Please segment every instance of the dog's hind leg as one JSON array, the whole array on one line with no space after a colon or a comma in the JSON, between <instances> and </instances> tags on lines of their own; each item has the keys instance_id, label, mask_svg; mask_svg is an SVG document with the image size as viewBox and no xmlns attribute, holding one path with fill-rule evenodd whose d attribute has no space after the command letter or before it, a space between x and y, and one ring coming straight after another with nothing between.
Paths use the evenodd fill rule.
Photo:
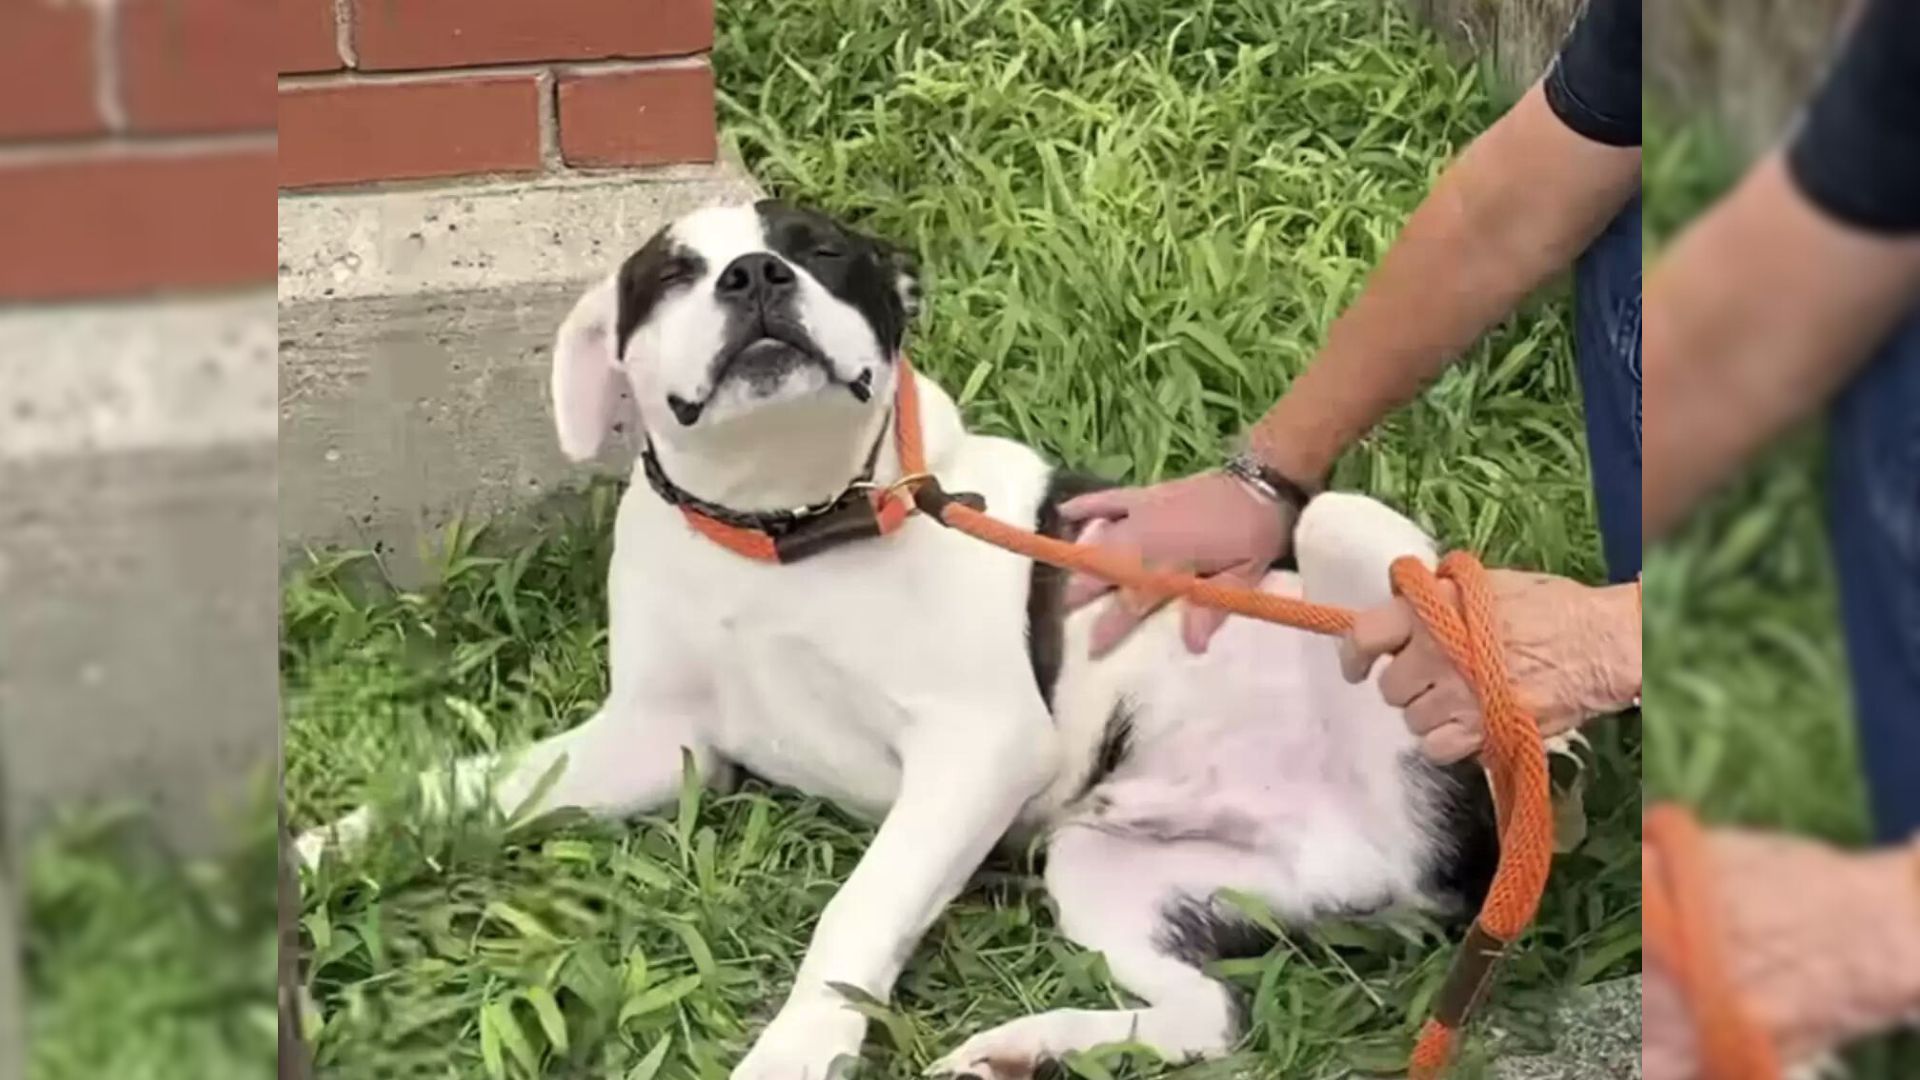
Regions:
<instances>
[{"instance_id":1,"label":"dog's hind leg","mask_svg":"<svg viewBox=\"0 0 1920 1080\"><path fill-rule=\"evenodd\" d=\"M500 814L530 816L558 809L577 809L611 819L632 815L670 802L679 790L687 758L710 781L714 778L715 756L694 738L689 724L644 715L638 708L618 706L611 698L591 720L508 755L479 755L456 762L451 771L436 770L423 775L420 785L425 811L431 814L460 814L482 806L490 793ZM337 821L305 832L296 841L300 856L309 867L316 864L322 850L350 851L363 841L373 825L372 810L364 806Z\"/></svg>"},{"instance_id":2,"label":"dog's hind leg","mask_svg":"<svg viewBox=\"0 0 1920 1080\"><path fill-rule=\"evenodd\" d=\"M1330 492L1315 496L1303 512L1293 538L1305 597L1311 601L1359 609L1380 605L1391 599L1390 567L1401 556L1412 555L1431 566L1438 560L1434 541L1406 516L1369 496L1341 492Z\"/></svg>"},{"instance_id":3,"label":"dog's hind leg","mask_svg":"<svg viewBox=\"0 0 1920 1080\"><path fill-rule=\"evenodd\" d=\"M1222 1056L1232 1048L1245 1022L1233 990L1202 972L1200 965L1219 955L1264 951L1255 930L1215 908L1211 898L1221 888L1240 887L1259 892L1266 860L1252 852L1202 840L1165 843L1071 824L1056 833L1049 847L1046 881L1058 907L1061 930L1079 945L1102 953L1113 980L1146 1003L1140 1008L1107 1010L1061 1009L1020 1018L976 1035L927 1071L934 1076L971 1076L986 1080L1027 1080L1041 1064L1074 1052L1117 1042L1148 1045L1171 1062Z\"/></svg>"}]
</instances>

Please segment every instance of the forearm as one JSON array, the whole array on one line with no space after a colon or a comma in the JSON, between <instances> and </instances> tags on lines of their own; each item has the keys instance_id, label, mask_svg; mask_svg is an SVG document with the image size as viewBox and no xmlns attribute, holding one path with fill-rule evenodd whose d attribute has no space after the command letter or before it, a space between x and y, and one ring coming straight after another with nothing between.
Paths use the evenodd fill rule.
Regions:
<instances>
[{"instance_id":1,"label":"forearm","mask_svg":"<svg viewBox=\"0 0 1920 1080\"><path fill-rule=\"evenodd\" d=\"M1604 685L1603 707L1609 712L1623 711L1640 698L1643 684L1641 583L1635 582L1601 587L1596 590L1596 604L1601 611L1602 629L1596 650L1598 662L1603 665Z\"/></svg>"},{"instance_id":2,"label":"forearm","mask_svg":"<svg viewBox=\"0 0 1920 1080\"><path fill-rule=\"evenodd\" d=\"M1886 1011L1884 1021L1889 1025L1913 1022L1920 1014L1920 837L1900 848L1869 854L1870 866L1863 872L1872 879L1869 887L1876 896L1883 897L1890 931L1886 939L1876 941L1871 924L1863 925L1858 961L1866 969L1885 978L1880 1000Z\"/></svg>"},{"instance_id":3,"label":"forearm","mask_svg":"<svg viewBox=\"0 0 1920 1080\"><path fill-rule=\"evenodd\" d=\"M1649 540L1666 533L1713 488L1789 426L1831 398L1920 295L1920 240L1889 238L1844 226L1816 209L1795 187L1780 157L1774 154L1754 169L1738 188L1679 238L1646 282L1644 309L1645 394L1657 406L1647 411L1644 435L1643 531Z\"/></svg>"},{"instance_id":4,"label":"forearm","mask_svg":"<svg viewBox=\"0 0 1920 1080\"><path fill-rule=\"evenodd\" d=\"M1319 357L1252 431L1253 451L1286 475L1306 480L1321 478L1345 448L1414 395L1534 289L1567 266L1630 198L1638 183L1639 150L1590 143L1555 118L1538 84L1448 168L1413 214L1355 302L1331 325Z\"/></svg>"}]
</instances>

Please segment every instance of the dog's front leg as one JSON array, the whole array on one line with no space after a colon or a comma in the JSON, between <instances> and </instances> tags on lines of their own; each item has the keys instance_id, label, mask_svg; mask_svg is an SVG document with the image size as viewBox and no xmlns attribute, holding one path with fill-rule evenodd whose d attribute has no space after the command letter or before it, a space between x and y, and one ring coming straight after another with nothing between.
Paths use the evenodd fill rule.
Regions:
<instances>
[{"instance_id":1,"label":"dog's front leg","mask_svg":"<svg viewBox=\"0 0 1920 1080\"><path fill-rule=\"evenodd\" d=\"M632 693L611 696L594 717L574 728L519 750L508 759L485 754L458 761L449 772L437 770L426 773L419 784L426 813L441 815L466 813L492 800L501 816L522 813L529 817L555 809L578 809L606 818L625 817L669 803L681 787L684 767L690 761L703 777L712 780L720 763L699 735L679 700L665 696ZM296 841L299 855L307 866L316 866L325 848L346 856L360 846L375 826L372 807L362 807L336 822L309 830Z\"/></svg>"},{"instance_id":2,"label":"dog's front leg","mask_svg":"<svg viewBox=\"0 0 1920 1080\"><path fill-rule=\"evenodd\" d=\"M1036 720L995 721L1002 731L982 733L977 718L954 718L921 725L923 735L903 750L901 792L866 853L822 914L787 1001L732 1076L736 1080L824 1080L841 1076L860 1051L867 1023L835 988L844 985L884 1001L917 941L1012 824L1021 807L1046 785L1054 766L1053 732L1042 711Z\"/></svg>"}]
</instances>

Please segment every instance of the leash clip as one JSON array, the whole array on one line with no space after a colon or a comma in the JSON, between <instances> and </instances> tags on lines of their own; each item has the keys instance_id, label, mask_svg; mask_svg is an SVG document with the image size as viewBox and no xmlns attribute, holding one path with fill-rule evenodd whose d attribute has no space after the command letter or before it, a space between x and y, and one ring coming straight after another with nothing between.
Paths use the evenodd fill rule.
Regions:
<instances>
[{"instance_id":1,"label":"leash clip","mask_svg":"<svg viewBox=\"0 0 1920 1080\"><path fill-rule=\"evenodd\" d=\"M914 508L943 525L949 524L943 516L948 505L957 503L978 512L984 512L986 505L984 497L974 492L947 493L933 475L924 472L907 475L888 487L889 493L905 491L910 495Z\"/></svg>"},{"instance_id":2,"label":"leash clip","mask_svg":"<svg viewBox=\"0 0 1920 1080\"><path fill-rule=\"evenodd\" d=\"M887 484L865 481L852 485L853 489L870 492L878 492L885 497L907 494L917 510L937 518L948 503L957 502L979 511L985 510L984 497L971 493L947 494L932 473L921 471L907 474Z\"/></svg>"}]
</instances>

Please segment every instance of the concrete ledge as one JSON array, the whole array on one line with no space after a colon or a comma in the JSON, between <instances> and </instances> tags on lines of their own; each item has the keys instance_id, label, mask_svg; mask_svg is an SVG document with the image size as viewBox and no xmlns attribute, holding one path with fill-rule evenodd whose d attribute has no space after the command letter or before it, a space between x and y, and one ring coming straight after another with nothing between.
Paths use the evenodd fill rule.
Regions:
<instances>
[{"instance_id":1,"label":"concrete ledge","mask_svg":"<svg viewBox=\"0 0 1920 1080\"><path fill-rule=\"evenodd\" d=\"M420 544L453 517L497 518L579 481L583 473L559 455L546 402L553 333L585 285L612 270L663 223L701 205L758 198L760 190L736 163L715 167L621 176L543 178L536 181L282 196L281 203L280 351L281 533L285 557L296 558L306 546L374 549L388 557L388 571L403 581L418 578Z\"/></svg>"},{"instance_id":2,"label":"concrete ledge","mask_svg":"<svg viewBox=\"0 0 1920 1080\"><path fill-rule=\"evenodd\" d=\"M275 307L270 295L0 312L0 589L0 760L5 767L6 816L16 838L67 801L125 800L150 807L163 834L188 849L213 847L225 831L219 827L267 773L277 745L277 575L272 542L276 500L273 397Z\"/></svg>"},{"instance_id":3,"label":"concrete ledge","mask_svg":"<svg viewBox=\"0 0 1920 1080\"><path fill-rule=\"evenodd\" d=\"M608 272L664 222L705 204L759 197L759 190L736 161L713 166L664 168L643 173L595 174L281 194L279 210L279 292L282 303L485 290L546 283L586 281Z\"/></svg>"}]
</instances>

